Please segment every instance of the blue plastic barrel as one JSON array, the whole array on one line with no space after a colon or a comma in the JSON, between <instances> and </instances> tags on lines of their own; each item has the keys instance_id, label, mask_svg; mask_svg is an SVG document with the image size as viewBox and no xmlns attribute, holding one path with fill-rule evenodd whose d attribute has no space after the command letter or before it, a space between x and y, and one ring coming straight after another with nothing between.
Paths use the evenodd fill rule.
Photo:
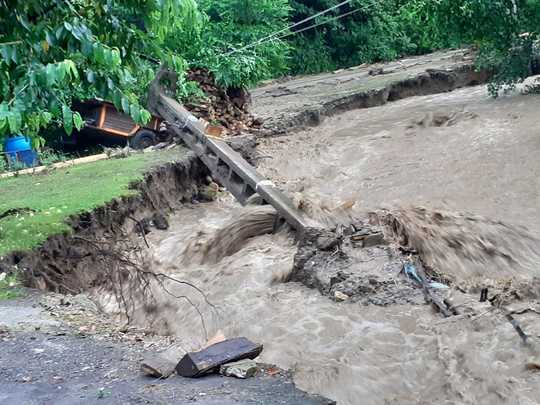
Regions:
<instances>
[{"instance_id":1,"label":"blue plastic barrel","mask_svg":"<svg viewBox=\"0 0 540 405\"><path fill-rule=\"evenodd\" d=\"M6 140L4 144L4 150L7 155L10 162L19 162L23 163L27 167L35 166L38 162L38 156L36 152L32 149L30 141L27 137L23 136L18 136L14 137L11 137Z\"/></svg>"}]
</instances>

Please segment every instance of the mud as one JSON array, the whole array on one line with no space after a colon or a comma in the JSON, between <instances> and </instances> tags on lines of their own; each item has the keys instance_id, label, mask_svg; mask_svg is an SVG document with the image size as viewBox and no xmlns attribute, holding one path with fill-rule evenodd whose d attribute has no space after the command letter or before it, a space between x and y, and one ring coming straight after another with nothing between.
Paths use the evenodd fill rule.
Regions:
<instances>
[{"instance_id":1,"label":"mud","mask_svg":"<svg viewBox=\"0 0 540 405\"><path fill-rule=\"evenodd\" d=\"M297 281L310 288L315 288L322 294L336 300L348 300L366 305L374 305L385 306L395 304L425 305L424 294L417 284L402 273L404 263L408 261L407 255L389 246L387 241L382 237L374 239L373 236L379 236L381 230L356 224L356 228L361 231L344 235L339 232L315 228L309 229L299 244L291 273L285 281ZM366 241L371 237L375 242L364 247L354 242L360 234Z\"/></svg>"},{"instance_id":2,"label":"mud","mask_svg":"<svg viewBox=\"0 0 540 405\"><path fill-rule=\"evenodd\" d=\"M517 95L492 101L483 86L443 94L410 98L379 107L352 111L327 119L320 127L286 137L261 140L261 153L273 157L260 162L259 169L291 194L317 201L321 217L338 207L355 209L345 217L367 219L385 203L401 227L389 227L390 222L358 223L353 232L346 229L302 241L298 251L291 238L283 234L261 236L245 241L243 248L213 265L182 262L185 246L201 232L212 236L235 218L237 205L228 199L182 208L172 219L168 233L152 233L148 239L159 269L202 288L215 308L209 307L187 288L176 288L174 294L190 296L204 316L209 335L222 331L227 336L243 336L265 343L262 359L293 370L296 383L303 389L333 398L341 404L412 404L445 403L473 404L534 404L537 400L540 375L526 368L530 358L538 355L540 336L538 313L523 308L538 309L538 270L533 252L538 232L538 143L535 122L538 98ZM141 310L136 321L159 330L165 319L168 332L178 337L186 347L200 347L205 341L198 312L186 304L163 297L162 309L150 315ZM446 318L429 306L421 289L402 273L403 263L411 258L426 257L425 274L433 281L446 282L450 289L436 293L454 303L458 315ZM454 124L409 129L410 121L430 113L447 114L452 111L468 111L478 116L473 119L456 119ZM528 337L526 346L505 315L515 307L522 308L513 316ZM455 240L463 239L474 251L462 250L467 261L456 266L451 256L461 251ZM488 286L490 301L480 302L479 286ZM358 237L366 227L373 245ZM439 257L438 246L444 246L447 257ZM422 204L428 211L407 211ZM452 264L441 272L444 263Z\"/></svg>"},{"instance_id":3,"label":"mud","mask_svg":"<svg viewBox=\"0 0 540 405\"><path fill-rule=\"evenodd\" d=\"M296 78L287 82L272 83L254 90L252 111L264 122L261 133L268 136L283 135L288 132L319 125L327 118L347 111L374 107L409 97L447 92L463 87L485 83L490 77L490 73L476 71L473 61L474 54L466 50L457 50L404 59L382 65L376 69L385 75L373 75L374 68L370 66L360 66L325 74Z\"/></svg>"}]
</instances>

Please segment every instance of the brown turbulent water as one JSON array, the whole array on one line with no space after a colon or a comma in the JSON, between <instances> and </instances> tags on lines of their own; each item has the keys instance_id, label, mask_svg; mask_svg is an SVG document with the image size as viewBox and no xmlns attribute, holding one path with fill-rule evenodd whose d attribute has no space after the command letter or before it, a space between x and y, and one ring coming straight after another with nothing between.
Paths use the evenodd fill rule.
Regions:
<instances>
[{"instance_id":1,"label":"brown turbulent water","mask_svg":"<svg viewBox=\"0 0 540 405\"><path fill-rule=\"evenodd\" d=\"M211 308L189 287L176 287L175 293L191 296L203 314L208 336L221 331L227 336L246 336L265 345L261 360L294 370L295 381L300 388L335 399L340 404L540 404L540 374L524 367L531 357L539 356L540 315L529 311L515 317L531 339L525 346L502 312L478 301L478 295L454 291L455 299L474 315L443 319L428 306L411 304L379 306L347 302L338 303L298 283L274 282L290 272L296 248L287 233L261 236L247 241L241 250L215 264L185 263L183 252L195 240L207 240L236 214L239 207L227 197L217 202L186 207L174 215L169 232L151 234L149 240L159 269L201 287L216 308ZM495 101L488 98L482 86L434 96L413 98L376 108L349 112L326 121L321 127L286 138L267 140L262 152L274 157L263 164L262 171L290 192L303 192L335 205L353 198L362 212L397 203L472 212L494 219L528 226L533 234L540 232L540 160L540 127L537 120L540 98L524 95ZM162 295L164 306L156 314L138 313L140 322L176 335L185 350L199 348L206 340L199 314L187 304ZM508 235L499 228L489 238L500 236L507 243L523 244L521 236L535 238L524 230L514 227ZM532 262L522 266L522 278L530 281L540 273L533 245L520 252L532 254ZM509 306L539 307L539 297L534 292ZM451 228L462 229L463 216L457 214ZM458 111L443 123L436 115ZM485 244L486 239L470 237L468 242ZM436 231L426 234L429 239L442 237ZM481 266L475 266L474 277L481 276ZM458 274L466 282L467 271ZM498 273L485 277L497 279ZM511 269L500 280L507 279Z\"/></svg>"}]
</instances>

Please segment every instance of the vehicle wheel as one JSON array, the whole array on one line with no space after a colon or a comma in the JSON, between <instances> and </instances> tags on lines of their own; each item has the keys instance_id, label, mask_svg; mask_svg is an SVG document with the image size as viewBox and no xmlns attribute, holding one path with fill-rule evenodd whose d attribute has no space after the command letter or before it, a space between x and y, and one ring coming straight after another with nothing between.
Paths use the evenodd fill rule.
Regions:
<instances>
[{"instance_id":1,"label":"vehicle wheel","mask_svg":"<svg viewBox=\"0 0 540 405\"><path fill-rule=\"evenodd\" d=\"M147 130L139 130L130 140L130 147L134 149L144 149L154 145L156 142L156 138L155 134L151 131Z\"/></svg>"},{"instance_id":2,"label":"vehicle wheel","mask_svg":"<svg viewBox=\"0 0 540 405\"><path fill-rule=\"evenodd\" d=\"M159 142L164 142L168 143L172 141L173 140L173 136L171 132L167 131L163 131L165 132L161 132L157 135Z\"/></svg>"}]
</instances>

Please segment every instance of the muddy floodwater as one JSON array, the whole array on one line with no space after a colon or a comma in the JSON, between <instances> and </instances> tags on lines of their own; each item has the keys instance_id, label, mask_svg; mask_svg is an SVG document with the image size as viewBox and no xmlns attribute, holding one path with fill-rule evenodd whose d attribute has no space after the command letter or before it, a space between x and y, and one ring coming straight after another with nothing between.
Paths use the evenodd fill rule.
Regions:
<instances>
[{"instance_id":1,"label":"muddy floodwater","mask_svg":"<svg viewBox=\"0 0 540 405\"><path fill-rule=\"evenodd\" d=\"M527 361L539 355L540 315L528 311L516 317L530 338L529 345L524 345L513 327L502 315L488 309L471 317L443 318L426 305L413 304L380 306L334 301L298 283L272 282L291 270L295 248L292 238L285 234L262 236L249 241L241 251L215 265L201 265L183 262L183 250L198 235L203 238L232 218L239 207L227 196L216 202L185 207L173 215L170 231L150 233L149 240L160 270L195 284L204 291L214 308L209 306L189 287L175 287L174 292L191 298L203 315L204 326L200 314L184 301L163 296L164 307L152 314L139 314L139 321L177 336L185 350L197 348L220 330L226 337L243 336L264 344L262 360L292 370L298 387L336 400L341 404L540 404L540 373L526 369ZM260 171L291 193L299 191L335 203L354 198L360 209L369 210L393 204L423 205L470 212L528 227L535 233L540 232L540 152L539 97L522 95L495 100L488 98L485 87L475 87L448 93L424 97L415 97L376 108L352 111L326 120L321 126L286 137L267 139L261 144L261 153L270 157L261 162Z\"/></svg>"},{"instance_id":2,"label":"muddy floodwater","mask_svg":"<svg viewBox=\"0 0 540 405\"><path fill-rule=\"evenodd\" d=\"M452 210L466 211L527 226L534 231L540 231L540 162L538 158L540 150L540 97L532 95L518 95L493 99L488 96L484 85L431 96L410 98L375 108L351 111L327 120L319 127L289 137L266 140L260 148L262 154L272 157L262 161L261 173L280 181L286 189L313 192L332 199L356 199L360 208L373 209L382 205L407 204L443 207ZM425 118L426 126L417 123ZM444 116L452 120L445 123Z\"/></svg>"}]
</instances>

